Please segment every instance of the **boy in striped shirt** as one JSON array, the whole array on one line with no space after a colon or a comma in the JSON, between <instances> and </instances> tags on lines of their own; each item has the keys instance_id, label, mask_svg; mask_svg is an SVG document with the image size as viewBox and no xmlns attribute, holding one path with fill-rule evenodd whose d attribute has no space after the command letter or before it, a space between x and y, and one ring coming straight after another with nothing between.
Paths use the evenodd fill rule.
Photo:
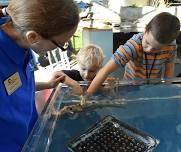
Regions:
<instances>
[{"instance_id":1,"label":"boy in striped shirt","mask_svg":"<svg viewBox=\"0 0 181 152\"><path fill-rule=\"evenodd\" d=\"M124 79L133 80L146 79L146 80L154 78L161 78L162 74L163 74L165 78L169 78L173 77L174 73L174 60L176 53L176 39L179 34L180 28L180 22L177 17L166 12L162 12L154 17L148 24L145 28L145 31L142 33L136 34L129 40L125 44L120 46L113 55L107 64L101 69L92 82L90 86L87 91L88 96L89 95L95 92L101 86L102 82L104 82L108 75L118 69L120 66L125 68Z\"/></svg>"}]
</instances>

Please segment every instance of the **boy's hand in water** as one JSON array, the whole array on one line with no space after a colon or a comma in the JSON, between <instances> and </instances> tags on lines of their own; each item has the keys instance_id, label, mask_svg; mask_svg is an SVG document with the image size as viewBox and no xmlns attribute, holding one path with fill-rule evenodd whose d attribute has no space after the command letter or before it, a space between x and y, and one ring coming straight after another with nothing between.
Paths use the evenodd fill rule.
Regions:
<instances>
[{"instance_id":1,"label":"boy's hand in water","mask_svg":"<svg viewBox=\"0 0 181 152\"><path fill-rule=\"evenodd\" d=\"M85 95L81 95L80 102L81 107L82 106L86 104L87 98Z\"/></svg>"},{"instance_id":2,"label":"boy's hand in water","mask_svg":"<svg viewBox=\"0 0 181 152\"><path fill-rule=\"evenodd\" d=\"M108 86L111 90L112 89L115 87L116 87L117 83L118 85L119 79L120 78L112 77L108 77L106 80L107 84L108 82Z\"/></svg>"},{"instance_id":3,"label":"boy's hand in water","mask_svg":"<svg viewBox=\"0 0 181 152\"><path fill-rule=\"evenodd\" d=\"M88 100L91 95L92 94L88 94L85 90L84 92L80 97L80 105L83 106L88 104Z\"/></svg>"}]
</instances>

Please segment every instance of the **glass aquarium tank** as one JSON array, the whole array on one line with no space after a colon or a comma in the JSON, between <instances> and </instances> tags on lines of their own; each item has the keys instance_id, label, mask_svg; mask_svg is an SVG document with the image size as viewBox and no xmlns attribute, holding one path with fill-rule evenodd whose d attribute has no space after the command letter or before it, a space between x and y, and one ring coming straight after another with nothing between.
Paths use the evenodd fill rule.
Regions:
<instances>
[{"instance_id":1,"label":"glass aquarium tank","mask_svg":"<svg viewBox=\"0 0 181 152\"><path fill-rule=\"evenodd\" d=\"M65 86L57 87L52 93L36 124L23 148L22 152L85 152L143 152L151 151L160 152L181 152L181 84L179 79L175 79L173 80L155 82L151 84L146 84L142 82L134 82L116 81L104 83L101 89L91 97L87 98L74 95L71 89ZM87 84L82 83L82 87L86 88Z\"/></svg>"}]
</instances>

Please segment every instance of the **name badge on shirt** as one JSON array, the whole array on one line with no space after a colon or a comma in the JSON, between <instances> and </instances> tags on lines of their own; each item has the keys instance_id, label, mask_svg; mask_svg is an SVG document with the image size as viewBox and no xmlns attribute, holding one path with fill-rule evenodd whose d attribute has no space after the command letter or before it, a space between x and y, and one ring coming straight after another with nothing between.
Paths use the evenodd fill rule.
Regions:
<instances>
[{"instance_id":1,"label":"name badge on shirt","mask_svg":"<svg viewBox=\"0 0 181 152\"><path fill-rule=\"evenodd\" d=\"M9 95L10 95L18 89L22 84L20 77L18 72L15 73L7 79L4 81L4 83L6 90L8 94Z\"/></svg>"}]
</instances>

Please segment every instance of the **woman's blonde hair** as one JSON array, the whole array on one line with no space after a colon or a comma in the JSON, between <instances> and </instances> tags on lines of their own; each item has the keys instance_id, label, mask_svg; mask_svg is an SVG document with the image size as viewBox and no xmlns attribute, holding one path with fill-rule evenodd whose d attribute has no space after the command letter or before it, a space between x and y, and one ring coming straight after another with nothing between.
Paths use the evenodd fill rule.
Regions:
<instances>
[{"instance_id":1,"label":"woman's blonde hair","mask_svg":"<svg viewBox=\"0 0 181 152\"><path fill-rule=\"evenodd\" d=\"M34 30L35 31L41 35L46 38L48 38L59 35L72 29L78 25L79 19L79 13L77 5L73 0L11 0L7 8L7 11L15 27L20 29L22 31Z\"/></svg>"},{"instance_id":2,"label":"woman's blonde hair","mask_svg":"<svg viewBox=\"0 0 181 152\"><path fill-rule=\"evenodd\" d=\"M89 44L91 45L88 45L85 47L81 49L80 50L77 55L76 58L77 62L85 67L89 68L94 65L96 65L100 67L102 66L104 58L104 55L102 49L98 46L93 44Z\"/></svg>"}]
</instances>

